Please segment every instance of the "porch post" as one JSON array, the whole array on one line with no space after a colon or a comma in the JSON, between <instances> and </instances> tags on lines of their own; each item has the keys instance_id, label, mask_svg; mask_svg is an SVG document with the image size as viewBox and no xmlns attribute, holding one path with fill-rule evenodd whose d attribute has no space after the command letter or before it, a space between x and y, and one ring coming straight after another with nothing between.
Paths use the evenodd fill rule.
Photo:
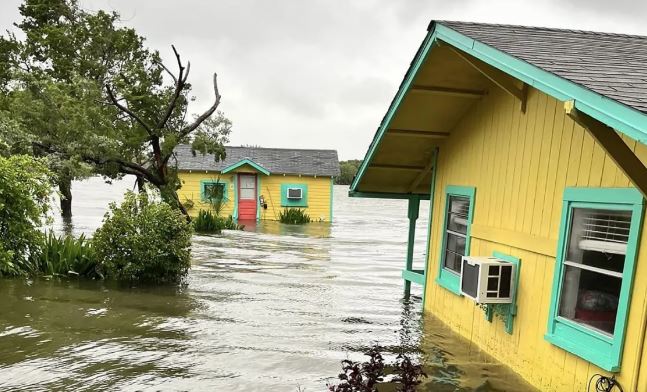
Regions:
<instances>
[{"instance_id":1,"label":"porch post","mask_svg":"<svg viewBox=\"0 0 647 392\"><path fill-rule=\"evenodd\" d=\"M415 234L416 222L419 215L420 196L411 196L408 200L408 208L409 228L408 233L407 254L405 271L412 271L414 246L415 240ZM404 297L408 298L410 294L411 281L405 279Z\"/></svg>"}]
</instances>

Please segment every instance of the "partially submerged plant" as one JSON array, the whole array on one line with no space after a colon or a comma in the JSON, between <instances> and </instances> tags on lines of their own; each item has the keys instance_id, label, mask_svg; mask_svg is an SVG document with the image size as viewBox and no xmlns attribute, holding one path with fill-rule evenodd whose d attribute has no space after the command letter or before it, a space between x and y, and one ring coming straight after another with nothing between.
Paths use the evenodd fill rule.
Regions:
<instances>
[{"instance_id":1,"label":"partially submerged plant","mask_svg":"<svg viewBox=\"0 0 647 392\"><path fill-rule=\"evenodd\" d=\"M200 210L197 217L193 221L195 231L199 233L213 233L218 234L223 230L242 230L244 226L238 224L234 221L232 216L225 218L219 217L210 211Z\"/></svg>"},{"instance_id":2,"label":"partially submerged plant","mask_svg":"<svg viewBox=\"0 0 647 392\"><path fill-rule=\"evenodd\" d=\"M337 377L342 381L337 385L327 385L330 392L377 392L379 385L388 384L397 384L397 391L406 392L411 392L415 391L416 386L421 383L421 378L426 376L422 369L421 365L415 364L404 354L398 355L394 364L390 366L385 365L383 357L379 350L379 347L374 347L364 354L370 357L368 361L362 363L349 360L342 360L342 372ZM393 369L393 374L385 372L390 368ZM389 381L385 381L388 376L393 376Z\"/></svg>"},{"instance_id":3,"label":"partially submerged plant","mask_svg":"<svg viewBox=\"0 0 647 392\"><path fill-rule=\"evenodd\" d=\"M297 208L286 208L279 213L279 220L281 223L292 224L303 224L310 223L311 219L309 215L305 213L303 209Z\"/></svg>"},{"instance_id":4,"label":"partially submerged plant","mask_svg":"<svg viewBox=\"0 0 647 392\"><path fill-rule=\"evenodd\" d=\"M44 241L39 258L39 269L42 274L53 276L79 276L89 278L104 278L98 267L97 259L93 248L90 243L83 234L76 238L68 235L62 236L57 236L50 231Z\"/></svg>"}]
</instances>

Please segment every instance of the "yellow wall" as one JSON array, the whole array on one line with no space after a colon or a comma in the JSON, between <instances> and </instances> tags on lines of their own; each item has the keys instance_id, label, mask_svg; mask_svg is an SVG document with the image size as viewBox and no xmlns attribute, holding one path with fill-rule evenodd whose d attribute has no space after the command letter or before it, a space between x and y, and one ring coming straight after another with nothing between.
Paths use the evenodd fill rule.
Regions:
<instances>
[{"instance_id":1,"label":"yellow wall","mask_svg":"<svg viewBox=\"0 0 647 392\"><path fill-rule=\"evenodd\" d=\"M263 196L268 206L267 210L261 209L261 219L272 220L278 220L278 215L283 208L281 204L281 184L304 184L308 186L307 199L308 208L303 208L313 221L330 221L331 197L331 177L292 176L274 175L266 176L262 174L258 174L260 181L259 195ZM209 205L200 201L200 181L205 180L214 180L218 178L228 182L228 196L229 200L225 205L221 214L222 216L234 215L236 191L234 187L236 174L229 174L221 175L214 173L180 172L179 176L183 186L178 192L181 201L184 202L188 199L193 200L195 206L189 211L194 217L202 209L210 209ZM235 172L252 172L244 168Z\"/></svg>"},{"instance_id":2,"label":"yellow wall","mask_svg":"<svg viewBox=\"0 0 647 392\"><path fill-rule=\"evenodd\" d=\"M189 173L185 172L180 172L179 177L182 182L182 186L178 192L179 200L184 203L188 200L194 201L194 207L189 210L190 215L196 216L201 209L207 210L211 208L209 204L201 201L201 180L217 180L226 181L228 186L227 193L228 200L224 205L220 215L225 216L233 215L235 206L234 198L236 193L234 186L234 175L229 174L221 175L218 173L193 172Z\"/></svg>"},{"instance_id":3,"label":"yellow wall","mask_svg":"<svg viewBox=\"0 0 647 392\"><path fill-rule=\"evenodd\" d=\"M313 221L330 221L331 177L306 177L275 175L261 177L260 195L263 195L268 205L268 209L261 212L261 219L274 220L278 220L278 215L283 208L281 205L281 184L306 184L308 187L308 198L307 202L308 206L304 211L310 216Z\"/></svg>"},{"instance_id":4,"label":"yellow wall","mask_svg":"<svg viewBox=\"0 0 647 392\"><path fill-rule=\"evenodd\" d=\"M534 89L529 90L527 113L521 113L519 102L500 91L493 91L474 106L440 146L428 267L425 310L434 313L454 330L475 343L543 391L585 391L588 380L595 373L607 373L593 365L547 342L544 338L547 326L564 187L631 187L631 183L589 134L564 114L563 104ZM451 293L434 282L438 274L439 252L442 242L442 226L445 203L445 189L447 185L476 186L470 255L491 255L494 250L518 257L522 260L518 298L518 311L512 335L507 334L501 321L495 317L492 324L485 320L483 311L470 300ZM637 369L641 354L642 330L647 315L645 308L647 293L647 230L643 230L642 245L638 257L621 369L617 377L626 391L636 390L647 391L647 359ZM647 147L622 136L643 162L647 162Z\"/></svg>"}]
</instances>

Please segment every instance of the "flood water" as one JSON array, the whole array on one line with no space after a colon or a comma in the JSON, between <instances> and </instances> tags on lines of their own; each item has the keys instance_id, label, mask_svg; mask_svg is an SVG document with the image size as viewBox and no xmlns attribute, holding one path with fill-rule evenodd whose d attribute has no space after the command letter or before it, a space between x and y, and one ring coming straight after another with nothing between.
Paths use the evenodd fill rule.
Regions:
<instances>
[{"instance_id":1,"label":"flood water","mask_svg":"<svg viewBox=\"0 0 647 392\"><path fill-rule=\"evenodd\" d=\"M363 359L362 353L376 343L384 348L389 360L402 350L422 362L429 377L418 390L424 391L520 391L531 390L517 376L450 331L433 316L421 317L421 288L414 286L411 301L402 300L403 283L400 274L406 253L407 207L404 201L347 198L347 187L335 186L334 223L290 226L269 222L247 227L245 231L230 231L218 236L195 236L193 246L193 265L186 285L180 288L121 287L101 282L71 280L0 280L0 391L72 390L77 391L116 390L277 391L326 391L326 383L335 382L342 359ZM74 186L74 219L70 227L56 220L55 229L90 234L100 223L108 202L118 198L132 184L123 181L107 187L98 179L92 179ZM425 250L427 205L421 207L415 254L417 268L421 268Z\"/></svg>"}]
</instances>

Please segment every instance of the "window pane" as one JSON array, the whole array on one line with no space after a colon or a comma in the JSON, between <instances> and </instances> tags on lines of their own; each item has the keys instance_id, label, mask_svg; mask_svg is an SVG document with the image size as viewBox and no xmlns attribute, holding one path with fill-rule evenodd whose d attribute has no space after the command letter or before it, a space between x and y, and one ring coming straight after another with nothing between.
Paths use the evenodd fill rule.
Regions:
<instances>
[{"instance_id":1,"label":"window pane","mask_svg":"<svg viewBox=\"0 0 647 392\"><path fill-rule=\"evenodd\" d=\"M461 267L461 255L459 255L451 251L447 250L445 253L445 256L444 267L449 269L455 272L460 273Z\"/></svg>"},{"instance_id":2,"label":"window pane","mask_svg":"<svg viewBox=\"0 0 647 392\"><path fill-rule=\"evenodd\" d=\"M469 197L450 196L449 201L449 205L447 221L447 229L453 231L465 234L467 233L467 228L469 212Z\"/></svg>"},{"instance_id":3,"label":"window pane","mask_svg":"<svg viewBox=\"0 0 647 392\"><path fill-rule=\"evenodd\" d=\"M462 237L451 233L447 233L447 238L446 249L454 252L461 255L465 255L465 251L466 241L465 237Z\"/></svg>"},{"instance_id":4,"label":"window pane","mask_svg":"<svg viewBox=\"0 0 647 392\"><path fill-rule=\"evenodd\" d=\"M623 274L631 217L631 211L620 211L574 208L572 212L570 230L568 237L565 261L583 266L566 265L564 269L558 315L613 335L622 279L618 274Z\"/></svg>"},{"instance_id":5,"label":"window pane","mask_svg":"<svg viewBox=\"0 0 647 392\"><path fill-rule=\"evenodd\" d=\"M240 199L244 199L248 200L251 199L255 199L256 195L255 194L255 189L253 188L241 188L240 191Z\"/></svg>"},{"instance_id":6,"label":"window pane","mask_svg":"<svg viewBox=\"0 0 647 392\"><path fill-rule=\"evenodd\" d=\"M559 311L560 316L605 332L612 335L614 331L622 279L571 266L566 266L563 278Z\"/></svg>"},{"instance_id":7,"label":"window pane","mask_svg":"<svg viewBox=\"0 0 647 392\"><path fill-rule=\"evenodd\" d=\"M224 184L216 183L212 183L210 184L206 184L204 185L204 189L205 197L209 199L218 200L222 199L224 196Z\"/></svg>"}]
</instances>

